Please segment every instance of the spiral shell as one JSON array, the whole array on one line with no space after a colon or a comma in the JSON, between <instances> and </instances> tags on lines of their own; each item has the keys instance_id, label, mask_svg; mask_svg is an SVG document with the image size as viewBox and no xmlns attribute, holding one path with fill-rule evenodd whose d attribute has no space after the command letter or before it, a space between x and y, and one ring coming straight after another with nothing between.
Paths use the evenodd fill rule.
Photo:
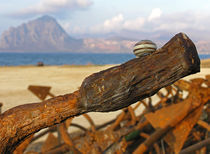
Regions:
<instances>
[{"instance_id":1,"label":"spiral shell","mask_svg":"<svg viewBox=\"0 0 210 154\"><path fill-rule=\"evenodd\" d=\"M133 51L137 58L138 57L139 57L150 54L155 51L156 51L157 47L155 43L149 40L141 40L141 41L137 43L134 45L134 49Z\"/></svg>"}]
</instances>

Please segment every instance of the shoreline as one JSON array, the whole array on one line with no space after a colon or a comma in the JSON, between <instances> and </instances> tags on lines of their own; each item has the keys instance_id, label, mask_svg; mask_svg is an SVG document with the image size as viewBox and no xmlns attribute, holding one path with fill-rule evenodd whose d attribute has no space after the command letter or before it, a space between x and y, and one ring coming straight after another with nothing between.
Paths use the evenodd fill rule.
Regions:
<instances>
[{"instance_id":1,"label":"shoreline","mask_svg":"<svg viewBox=\"0 0 210 154\"><path fill-rule=\"evenodd\" d=\"M54 94L55 96L68 94L78 90L84 79L88 76L92 74L109 68L118 65L70 65L48 66L35 66L6 66L0 67L0 102L3 103L2 112L12 108L19 105L33 103L41 102L37 97L28 90L28 86L31 85L47 86L51 86L50 93ZM117 110L119 111L103 113L99 112L93 112L87 114L94 120L95 124L99 125L104 123L115 118L122 110ZM191 75L184 78L184 79L188 80L192 78L205 77L206 74L210 74L210 67L201 67L201 72L196 74ZM74 122L83 126L87 128L89 125L88 121L82 116L73 118L73 122ZM143 108L142 107L135 111L136 115L141 113ZM77 130L71 127L71 131L75 131ZM208 60L207 63L210 64L210 60ZM152 99L156 100L157 98L153 97ZM49 95L46 99L50 99Z\"/></svg>"},{"instance_id":2,"label":"shoreline","mask_svg":"<svg viewBox=\"0 0 210 154\"><path fill-rule=\"evenodd\" d=\"M83 80L88 76L94 73L107 69L111 67L117 66L117 64L110 64L108 65L54 65L36 66L32 65L12 66L0 66L0 100L3 104L2 110L3 112L15 106L28 103L40 102L40 100L29 91L26 89L30 85L51 86L51 92L56 96L65 94L70 93L78 89L82 83ZM210 58L205 60L201 60L201 72L196 74L185 77L184 79L188 79L198 77L203 77L207 74L210 74Z\"/></svg>"},{"instance_id":3,"label":"shoreline","mask_svg":"<svg viewBox=\"0 0 210 154\"><path fill-rule=\"evenodd\" d=\"M54 66L61 67L92 67L90 66L94 67L109 66L116 66L121 64L94 64L90 63L88 64L83 64L85 65L81 64L82 65L78 64L70 64L54 65L49 65L45 64L47 65L44 64L43 66L33 65L32 64L28 65L0 65L0 68L5 67L56 67ZM206 59L200 59L201 61L201 68L210 68L210 58Z\"/></svg>"}]
</instances>

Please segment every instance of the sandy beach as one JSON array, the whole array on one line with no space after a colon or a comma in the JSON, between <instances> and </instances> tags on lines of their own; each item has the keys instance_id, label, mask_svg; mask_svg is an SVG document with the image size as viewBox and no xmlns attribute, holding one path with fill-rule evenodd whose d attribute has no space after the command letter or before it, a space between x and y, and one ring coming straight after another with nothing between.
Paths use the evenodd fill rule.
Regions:
<instances>
[{"instance_id":1,"label":"sandy beach","mask_svg":"<svg viewBox=\"0 0 210 154\"><path fill-rule=\"evenodd\" d=\"M4 67L0 67L0 100L3 104L2 110L3 112L9 109L18 105L29 103L40 102L40 100L27 89L29 85L33 85L50 86L52 87L50 92L57 96L62 95L73 92L73 91L77 90L80 86L84 78L91 74L114 66L114 65L97 66L93 65L81 66L71 66L66 65L62 66L45 66L41 67L35 66L20 66ZM120 111L109 113L90 113L90 116L94 118L95 123L100 124L116 116ZM202 65L201 72L190 76L186 77L186 79L201 77L203 77L207 74L210 74L210 59L202 61L201 67ZM80 117L80 122L86 125L87 121Z\"/></svg>"}]
</instances>

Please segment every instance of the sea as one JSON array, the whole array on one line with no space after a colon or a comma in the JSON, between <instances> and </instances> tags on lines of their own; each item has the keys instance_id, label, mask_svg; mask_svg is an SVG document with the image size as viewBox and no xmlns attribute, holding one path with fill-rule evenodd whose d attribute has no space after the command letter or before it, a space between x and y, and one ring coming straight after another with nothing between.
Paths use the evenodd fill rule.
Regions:
<instances>
[{"instance_id":1,"label":"sea","mask_svg":"<svg viewBox=\"0 0 210 154\"><path fill-rule=\"evenodd\" d=\"M41 62L45 65L97 65L116 64L120 64L125 62L136 57L132 54L124 53L113 53L109 54L99 53L10 53L0 52L0 66L11 66L32 65L36 65L40 62ZM201 58L199 59L208 59L210 58L210 54L202 54L198 56Z\"/></svg>"}]
</instances>

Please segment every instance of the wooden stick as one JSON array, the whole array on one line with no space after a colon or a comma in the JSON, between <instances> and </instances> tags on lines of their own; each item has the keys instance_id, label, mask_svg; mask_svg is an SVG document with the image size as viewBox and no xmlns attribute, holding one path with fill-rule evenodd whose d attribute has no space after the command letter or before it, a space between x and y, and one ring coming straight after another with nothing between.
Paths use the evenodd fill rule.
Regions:
<instances>
[{"instance_id":1,"label":"wooden stick","mask_svg":"<svg viewBox=\"0 0 210 154\"><path fill-rule=\"evenodd\" d=\"M0 115L0 153L10 153L28 136L44 128L52 126L61 122L68 118L82 114L87 112L96 111L104 112L113 111L129 106L129 105L152 95L156 93L160 89L173 83L183 77L200 71L200 61L194 44L185 34L179 33L172 38L167 44L150 55L133 59L123 64L94 74L86 78L83 82L79 90L73 93L60 96L47 100L42 103L27 104L16 107L9 110Z\"/></svg>"}]
</instances>

